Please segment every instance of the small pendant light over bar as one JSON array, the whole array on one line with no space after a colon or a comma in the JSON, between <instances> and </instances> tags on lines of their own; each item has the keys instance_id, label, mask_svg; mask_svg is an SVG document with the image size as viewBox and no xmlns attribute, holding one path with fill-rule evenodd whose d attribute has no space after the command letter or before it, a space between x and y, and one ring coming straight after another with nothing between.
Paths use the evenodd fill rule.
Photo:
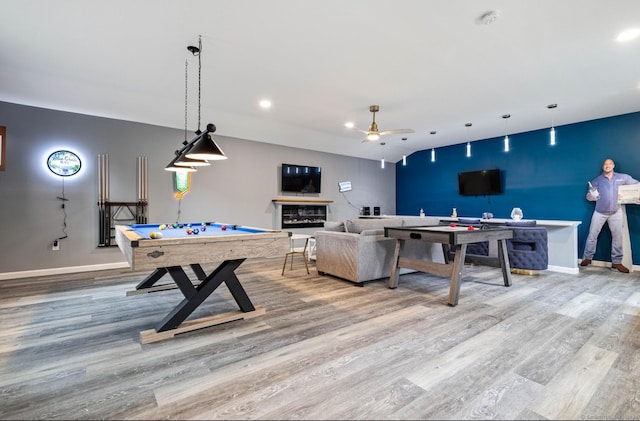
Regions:
<instances>
[{"instance_id":1,"label":"small pendant light over bar","mask_svg":"<svg viewBox=\"0 0 640 421\"><path fill-rule=\"evenodd\" d=\"M466 157L471 157L471 146L469 132L472 125L470 122L465 124L465 127L467 127L467 136L466 153Z\"/></svg>"},{"instance_id":2,"label":"small pendant light over bar","mask_svg":"<svg viewBox=\"0 0 640 421\"><path fill-rule=\"evenodd\" d=\"M435 154L435 148L432 147L431 152L431 162L435 162L436 159ZM431 136L432 135L434 135L438 132L434 131L430 131Z\"/></svg>"},{"instance_id":3,"label":"small pendant light over bar","mask_svg":"<svg viewBox=\"0 0 640 421\"><path fill-rule=\"evenodd\" d=\"M504 118L505 124L505 128L504 147L504 152L509 152L510 148L510 141L508 135L507 123L507 119L510 118L510 114L506 114L502 115L503 120Z\"/></svg>"},{"instance_id":4,"label":"small pendant light over bar","mask_svg":"<svg viewBox=\"0 0 640 421\"><path fill-rule=\"evenodd\" d=\"M553 146L556 144L556 133L555 133L553 117L552 118L550 133L550 145ZM555 109L557 106L557 104L550 104L546 107L551 110Z\"/></svg>"}]
</instances>

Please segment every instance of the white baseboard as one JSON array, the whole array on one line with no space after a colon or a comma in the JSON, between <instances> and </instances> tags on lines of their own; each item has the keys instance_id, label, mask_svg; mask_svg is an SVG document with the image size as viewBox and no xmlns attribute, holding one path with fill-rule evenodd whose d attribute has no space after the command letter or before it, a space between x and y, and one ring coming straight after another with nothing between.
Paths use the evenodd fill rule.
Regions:
<instances>
[{"instance_id":1,"label":"white baseboard","mask_svg":"<svg viewBox=\"0 0 640 421\"><path fill-rule=\"evenodd\" d=\"M611 268L612 264L611 262L593 260L591 263L591 266L600 267ZM634 265L633 265L629 268L631 272L633 272L640 271L640 266Z\"/></svg>"},{"instance_id":2,"label":"white baseboard","mask_svg":"<svg viewBox=\"0 0 640 421\"><path fill-rule=\"evenodd\" d=\"M579 274L579 270L576 266L576 268L571 268L563 266L557 266L549 265L547 269L548 271L561 273L570 274Z\"/></svg>"},{"instance_id":3,"label":"white baseboard","mask_svg":"<svg viewBox=\"0 0 640 421\"><path fill-rule=\"evenodd\" d=\"M15 272L10 272L0 273L0 280L15 279L39 276L56 275L60 274L84 272L114 269L128 268L129 266L127 262L116 262L118 263L113 263L89 265L69 267L54 268Z\"/></svg>"}]
</instances>

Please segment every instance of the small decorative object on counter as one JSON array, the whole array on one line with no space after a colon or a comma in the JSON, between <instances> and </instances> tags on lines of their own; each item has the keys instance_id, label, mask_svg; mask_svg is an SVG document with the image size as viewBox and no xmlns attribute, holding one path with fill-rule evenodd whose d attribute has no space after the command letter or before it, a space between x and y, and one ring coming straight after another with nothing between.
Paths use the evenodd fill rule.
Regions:
<instances>
[{"instance_id":1,"label":"small decorative object on counter","mask_svg":"<svg viewBox=\"0 0 640 421\"><path fill-rule=\"evenodd\" d=\"M511 218L516 221L518 221L522 219L523 217L523 213L521 209L519 208L513 208L512 212L511 213Z\"/></svg>"},{"instance_id":2,"label":"small decorative object on counter","mask_svg":"<svg viewBox=\"0 0 640 421\"><path fill-rule=\"evenodd\" d=\"M458 214L457 216L457 209L455 208L452 209L452 213L451 217L453 218L457 218Z\"/></svg>"}]
</instances>

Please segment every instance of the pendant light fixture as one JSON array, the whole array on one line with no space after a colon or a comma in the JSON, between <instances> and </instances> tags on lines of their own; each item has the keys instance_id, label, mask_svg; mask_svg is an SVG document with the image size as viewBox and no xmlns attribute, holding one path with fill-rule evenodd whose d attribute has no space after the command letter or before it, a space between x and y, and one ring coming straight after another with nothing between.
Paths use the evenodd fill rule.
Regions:
<instances>
[{"instance_id":1,"label":"pendant light fixture","mask_svg":"<svg viewBox=\"0 0 640 421\"><path fill-rule=\"evenodd\" d=\"M504 152L509 152L510 148L510 141L508 136L507 119L508 119L510 118L510 114L506 114L502 115L503 120L504 118L505 124L505 128L504 147Z\"/></svg>"},{"instance_id":2,"label":"pendant light fixture","mask_svg":"<svg viewBox=\"0 0 640 421\"><path fill-rule=\"evenodd\" d=\"M185 139L182 148L175 152L176 156L164 169L168 171L187 171L191 172L196 171L196 166L203 166L210 165L209 160L220 160L227 159L225 154L211 137L211 133L215 132L216 128L214 124L208 123L204 132L200 130L201 118L201 78L202 68L201 61L202 43L200 35L198 47L194 46L188 46L187 48L193 55L198 57L198 126L195 137L191 140L187 142L186 138L187 124L187 64L185 64Z\"/></svg>"},{"instance_id":3,"label":"pendant light fixture","mask_svg":"<svg viewBox=\"0 0 640 421\"><path fill-rule=\"evenodd\" d=\"M470 122L465 124L466 128L467 126L467 141L468 139L466 146L466 157L471 157L471 149L470 138L469 131L470 133L470 128L472 125Z\"/></svg>"},{"instance_id":4,"label":"pendant light fixture","mask_svg":"<svg viewBox=\"0 0 640 421\"><path fill-rule=\"evenodd\" d=\"M199 47L189 46L188 48L195 56L197 53L199 67L198 76L198 127L197 134L201 134L200 139L194 142L193 146L186 151L186 157L194 159L215 160L219 160L228 159L213 139L209 133L213 133L216 129L214 124L210 123L207 125L207 129L202 135L200 131L201 95L201 72L202 68L201 63L202 44L200 35L199 40Z\"/></svg>"},{"instance_id":5,"label":"pendant light fixture","mask_svg":"<svg viewBox=\"0 0 640 421\"><path fill-rule=\"evenodd\" d=\"M181 153L175 151L179 158L175 161L175 165L181 167L192 167L207 166L211 164L208 161L203 159L194 159L186 157L186 150ZM185 60L185 104L184 127L184 137L183 146L188 144L187 138L188 116L188 62L189 61Z\"/></svg>"},{"instance_id":6,"label":"pendant light fixture","mask_svg":"<svg viewBox=\"0 0 640 421\"><path fill-rule=\"evenodd\" d=\"M553 115L551 121L550 138L550 146L554 146L556 143L556 135L554 125ZM557 106L557 104L550 104L546 107L551 110L555 109Z\"/></svg>"},{"instance_id":7,"label":"pendant light fixture","mask_svg":"<svg viewBox=\"0 0 640 421\"><path fill-rule=\"evenodd\" d=\"M406 166L407 161L406 154L403 154L402 159L402 165L405 166ZM404 137L403 136L402 141L406 141L407 139L408 138Z\"/></svg>"},{"instance_id":8,"label":"pendant light fixture","mask_svg":"<svg viewBox=\"0 0 640 421\"><path fill-rule=\"evenodd\" d=\"M383 152L383 156L381 160L381 169L384 169L385 167L385 163L384 154ZM381 142L380 144L384 149L385 142Z\"/></svg>"},{"instance_id":9,"label":"pendant light fixture","mask_svg":"<svg viewBox=\"0 0 640 421\"><path fill-rule=\"evenodd\" d=\"M435 157L435 150L432 146L431 153L431 162L435 162L436 158ZM431 131L430 133L431 135L435 135L437 132L435 131Z\"/></svg>"},{"instance_id":10,"label":"pendant light fixture","mask_svg":"<svg viewBox=\"0 0 640 421\"><path fill-rule=\"evenodd\" d=\"M171 171L176 172L180 171L189 172L195 172L196 170L195 166L187 162L187 159L184 155L184 147L182 153L176 149L175 153L176 157L165 167L165 171ZM185 125L183 146L187 144L187 124L188 120L187 116L188 102L188 61L185 59ZM199 164L206 163L207 166L209 161L198 160L194 160Z\"/></svg>"}]
</instances>

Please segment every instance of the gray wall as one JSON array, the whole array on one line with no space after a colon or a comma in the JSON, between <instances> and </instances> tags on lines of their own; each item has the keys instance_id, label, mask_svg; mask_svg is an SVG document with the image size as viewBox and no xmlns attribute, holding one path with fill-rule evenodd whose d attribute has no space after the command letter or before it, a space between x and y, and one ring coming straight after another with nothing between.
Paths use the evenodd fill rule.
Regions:
<instances>
[{"instance_id":1,"label":"gray wall","mask_svg":"<svg viewBox=\"0 0 640 421\"><path fill-rule=\"evenodd\" d=\"M110 201L136 201L137 156L148 157L149 193L149 223L172 222L215 221L274 229L276 208L271 200L281 197L292 198L279 192L281 163L322 166L322 194L304 196L333 201L328 208L328 220L338 220L358 216L360 206L380 206L382 213L395 214L395 164L389 163L382 170L378 161L362 159L213 135L229 159L215 162L193 174L191 191L179 202L173 196L172 175L164 169L184 139L184 131L169 128L63 112L0 102L0 125L7 127L6 170L0 173L0 215L4 225L0 239L0 279L25 276L34 271L65 272L122 265L126 261L117 247L99 247L97 154L108 154L110 171ZM79 154L83 161L82 169L76 176L64 178L53 175L46 167L45 162L49 154L57 149L69 149ZM352 181L353 191L342 194L338 192L338 181ZM65 233L69 236L60 242L60 251L51 251L51 242ZM62 196L64 190L67 228L63 231L65 219L58 196ZM293 230L310 233L316 229ZM221 127L224 122L210 121Z\"/></svg>"}]
</instances>

